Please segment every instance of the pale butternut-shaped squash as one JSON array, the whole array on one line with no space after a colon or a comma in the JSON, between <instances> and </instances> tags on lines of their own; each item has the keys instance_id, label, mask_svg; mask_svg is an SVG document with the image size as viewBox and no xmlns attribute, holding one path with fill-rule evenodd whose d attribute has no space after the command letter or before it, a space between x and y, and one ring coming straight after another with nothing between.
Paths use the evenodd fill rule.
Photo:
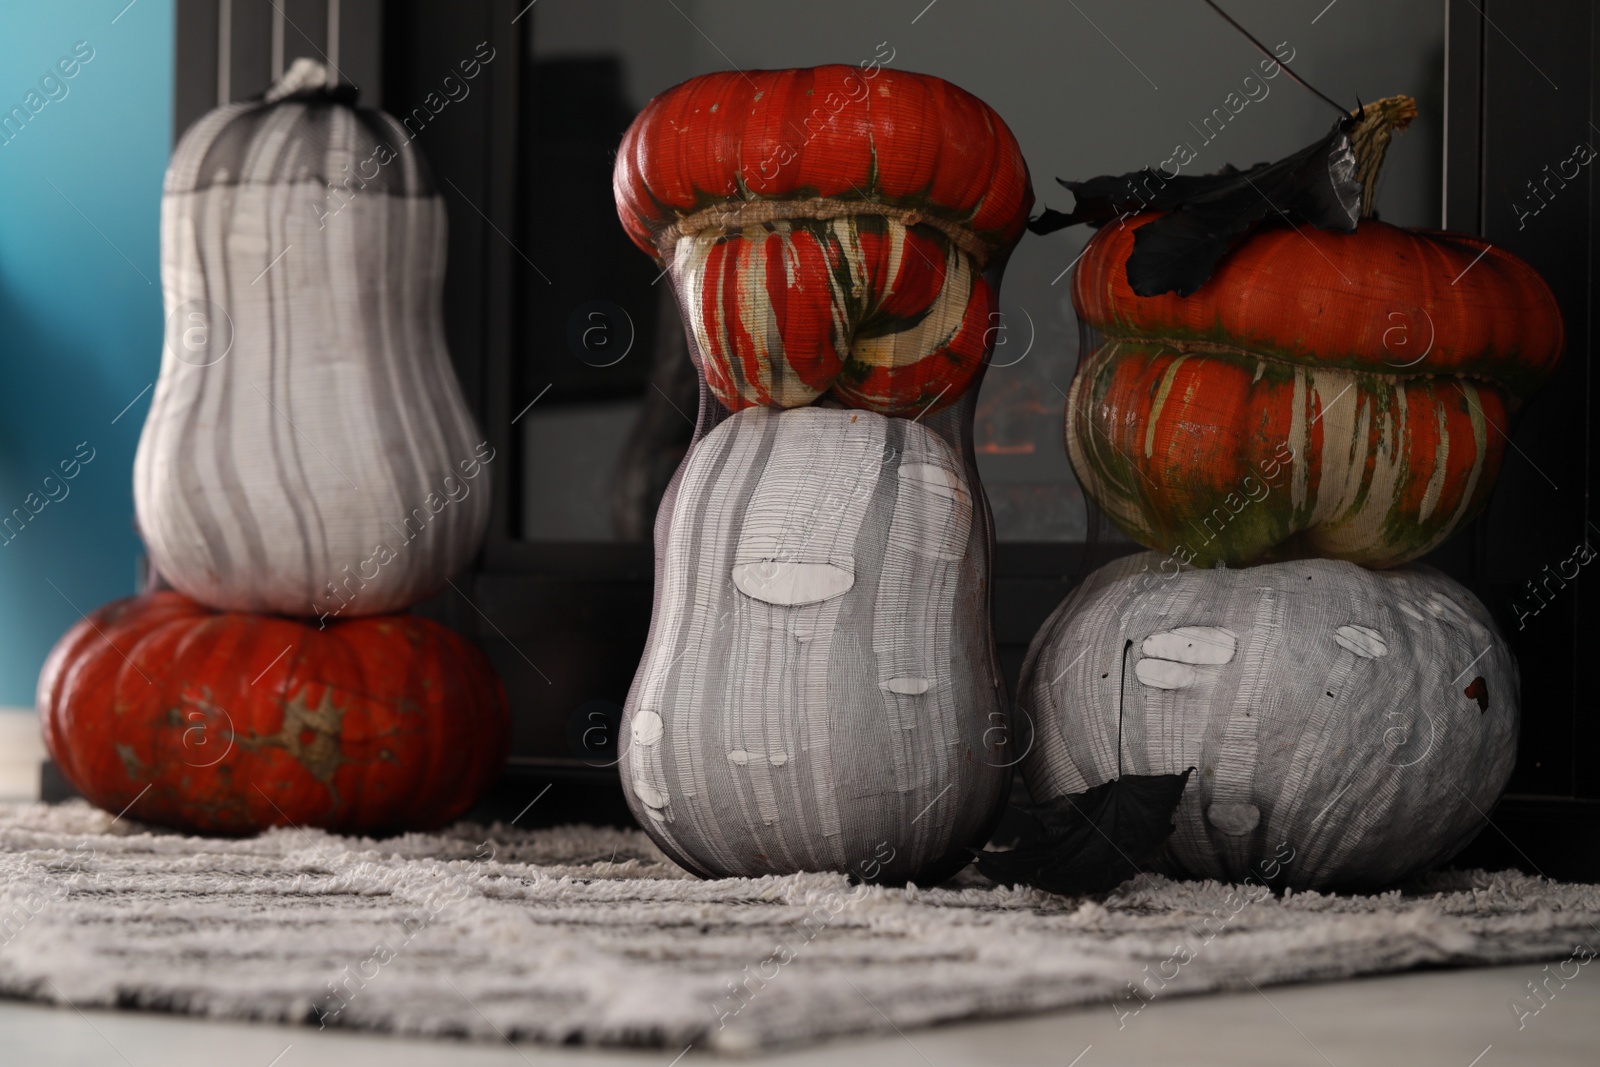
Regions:
<instances>
[{"instance_id":1,"label":"pale butternut-shaped squash","mask_svg":"<svg viewBox=\"0 0 1600 1067\"><path fill-rule=\"evenodd\" d=\"M135 500L139 523L155 567L175 588L216 609L343 617L396 611L433 594L476 553L487 521L491 493L484 465L495 457L473 422L452 369L440 313L446 242L446 210L425 160L401 124L381 111L355 108L350 88L330 89L322 67L302 60L263 100L224 106L199 119L177 146L165 182L162 216L162 276L168 327L161 369L135 461Z\"/></svg>"}]
</instances>

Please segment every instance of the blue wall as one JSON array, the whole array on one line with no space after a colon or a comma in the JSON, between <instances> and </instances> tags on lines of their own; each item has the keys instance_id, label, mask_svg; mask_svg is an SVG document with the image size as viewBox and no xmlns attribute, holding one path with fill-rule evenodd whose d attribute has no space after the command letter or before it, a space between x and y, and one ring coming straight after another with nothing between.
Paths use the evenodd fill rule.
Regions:
<instances>
[{"instance_id":1,"label":"blue wall","mask_svg":"<svg viewBox=\"0 0 1600 1067\"><path fill-rule=\"evenodd\" d=\"M7 5L0 34L0 120L14 107L39 109L25 123L0 127L0 517L38 507L25 526L0 527L0 705L31 705L38 669L52 644L84 611L133 592L139 543L133 528L130 467L150 393L128 406L156 376L163 338L158 243L160 188L172 140L173 0L67 0ZM94 53L68 80L55 68L82 41L78 54ZM61 478L63 461L76 477Z\"/></svg>"}]
</instances>

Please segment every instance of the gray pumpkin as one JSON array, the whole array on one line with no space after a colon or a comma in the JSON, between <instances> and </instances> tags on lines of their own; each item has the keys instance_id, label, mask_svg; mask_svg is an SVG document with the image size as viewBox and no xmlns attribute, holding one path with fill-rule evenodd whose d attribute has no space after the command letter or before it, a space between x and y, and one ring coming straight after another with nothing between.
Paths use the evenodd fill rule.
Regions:
<instances>
[{"instance_id":1,"label":"gray pumpkin","mask_svg":"<svg viewBox=\"0 0 1600 1067\"><path fill-rule=\"evenodd\" d=\"M1159 774L1195 768L1177 813L1169 852L1182 873L1234 881L1280 869L1284 885L1376 887L1447 861L1478 832L1510 776L1516 753L1519 678L1515 660L1482 604L1458 583L1425 566L1371 571L1343 561L1309 560L1236 569L1178 570L1147 552L1117 560L1092 573L1049 618L1031 645L1021 679L1022 708L1035 722L1032 744L1021 766L1031 792L1041 801L1081 791L1123 774Z\"/></svg>"},{"instance_id":2,"label":"gray pumpkin","mask_svg":"<svg viewBox=\"0 0 1600 1067\"><path fill-rule=\"evenodd\" d=\"M1010 778L1002 704L987 622L987 524L957 451L923 424L861 411L809 407L783 411L755 407L728 418L695 445L662 506L653 628L624 711L618 764L634 815L661 847L685 867L706 876L752 876L808 870L839 870L879 882L936 881L965 864L999 813Z\"/></svg>"}]
</instances>

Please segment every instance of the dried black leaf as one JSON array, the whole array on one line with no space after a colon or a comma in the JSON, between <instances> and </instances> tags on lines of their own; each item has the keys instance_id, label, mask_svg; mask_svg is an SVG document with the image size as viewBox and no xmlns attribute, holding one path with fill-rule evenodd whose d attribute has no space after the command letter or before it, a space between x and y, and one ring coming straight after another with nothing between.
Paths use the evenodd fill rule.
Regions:
<instances>
[{"instance_id":1,"label":"dried black leaf","mask_svg":"<svg viewBox=\"0 0 1600 1067\"><path fill-rule=\"evenodd\" d=\"M1258 164L1242 172L1228 165L1216 174L1167 176L1149 167L1129 174L1103 176L1080 182L1057 180L1075 195L1075 206L1071 214L1048 210L1030 222L1030 229L1041 234L1084 222L1096 226L1115 220L1120 224L1149 208L1166 214L1138 231L1127 267L1128 283L1138 296L1152 296L1171 291L1187 297L1200 288L1229 249L1266 217L1281 217L1334 231L1354 232L1359 215L1362 194L1349 134L1357 119L1339 121L1322 139L1278 161Z\"/></svg>"},{"instance_id":2,"label":"dried black leaf","mask_svg":"<svg viewBox=\"0 0 1600 1067\"><path fill-rule=\"evenodd\" d=\"M1068 895L1104 892L1159 864L1168 838L1174 830L1172 821L1192 768L1178 775L1125 775L1092 788L1022 811L1031 824L1013 851L978 853L979 871L996 882L1013 885L1022 884Z\"/></svg>"}]
</instances>

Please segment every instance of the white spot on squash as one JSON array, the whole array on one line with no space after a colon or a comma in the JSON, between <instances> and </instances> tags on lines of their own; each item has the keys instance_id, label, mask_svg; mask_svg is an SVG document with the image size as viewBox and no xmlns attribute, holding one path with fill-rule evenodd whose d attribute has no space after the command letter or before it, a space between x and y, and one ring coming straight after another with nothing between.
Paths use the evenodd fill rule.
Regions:
<instances>
[{"instance_id":1,"label":"white spot on squash","mask_svg":"<svg viewBox=\"0 0 1600 1067\"><path fill-rule=\"evenodd\" d=\"M789 758L787 753L777 752L768 755L768 762L773 766L782 766L787 763Z\"/></svg>"},{"instance_id":2,"label":"white spot on squash","mask_svg":"<svg viewBox=\"0 0 1600 1067\"><path fill-rule=\"evenodd\" d=\"M882 688L894 693L908 695L919 695L927 692L931 686L930 680L922 677L902 676L889 679L881 684Z\"/></svg>"},{"instance_id":3,"label":"white spot on squash","mask_svg":"<svg viewBox=\"0 0 1600 1067\"><path fill-rule=\"evenodd\" d=\"M666 807L668 798L665 794L642 780L635 780L633 784L634 791L639 800L650 809L661 809Z\"/></svg>"},{"instance_id":4,"label":"white spot on squash","mask_svg":"<svg viewBox=\"0 0 1600 1067\"><path fill-rule=\"evenodd\" d=\"M1232 661L1237 647L1237 636L1227 629L1207 626L1182 626L1169 631L1154 633L1145 638L1141 646L1141 655L1188 664L1220 665Z\"/></svg>"},{"instance_id":5,"label":"white spot on squash","mask_svg":"<svg viewBox=\"0 0 1600 1067\"><path fill-rule=\"evenodd\" d=\"M1466 626L1475 626L1474 619L1457 604L1435 593L1423 604L1434 617Z\"/></svg>"},{"instance_id":6,"label":"white spot on squash","mask_svg":"<svg viewBox=\"0 0 1600 1067\"><path fill-rule=\"evenodd\" d=\"M1197 680L1198 674L1192 665L1161 659L1140 659L1135 665L1135 674L1140 682L1149 687L1167 690L1186 688Z\"/></svg>"},{"instance_id":7,"label":"white spot on squash","mask_svg":"<svg viewBox=\"0 0 1600 1067\"><path fill-rule=\"evenodd\" d=\"M1260 821L1260 810L1253 804L1220 802L1211 804L1206 812L1207 821L1227 836L1244 836L1254 830Z\"/></svg>"},{"instance_id":8,"label":"white spot on squash","mask_svg":"<svg viewBox=\"0 0 1600 1067\"><path fill-rule=\"evenodd\" d=\"M1425 618L1413 603L1405 600L1400 600L1397 605L1399 610L1410 618L1415 621L1425 621Z\"/></svg>"},{"instance_id":9,"label":"white spot on squash","mask_svg":"<svg viewBox=\"0 0 1600 1067\"><path fill-rule=\"evenodd\" d=\"M853 572L835 564L776 561L736 564L731 571L732 581L739 590L752 598L774 605L789 606L821 602L842 595L854 585Z\"/></svg>"},{"instance_id":10,"label":"white spot on squash","mask_svg":"<svg viewBox=\"0 0 1600 1067\"><path fill-rule=\"evenodd\" d=\"M652 710L645 709L638 712L632 720L631 732L634 743L647 746L656 744L660 739L664 731L663 721L658 713Z\"/></svg>"},{"instance_id":11,"label":"white spot on squash","mask_svg":"<svg viewBox=\"0 0 1600 1067\"><path fill-rule=\"evenodd\" d=\"M967 490L957 473L937 464L914 462L908 462L898 466L898 475L902 481L917 485L931 493L964 504L968 496Z\"/></svg>"},{"instance_id":12,"label":"white spot on squash","mask_svg":"<svg viewBox=\"0 0 1600 1067\"><path fill-rule=\"evenodd\" d=\"M746 765L751 759L751 754L744 750L734 750L729 752L727 757L729 761L738 765Z\"/></svg>"},{"instance_id":13,"label":"white spot on squash","mask_svg":"<svg viewBox=\"0 0 1600 1067\"><path fill-rule=\"evenodd\" d=\"M1381 634L1372 628L1353 624L1341 626L1336 630L1334 639L1339 646L1358 656L1370 659L1378 659L1388 654L1388 647Z\"/></svg>"}]
</instances>

